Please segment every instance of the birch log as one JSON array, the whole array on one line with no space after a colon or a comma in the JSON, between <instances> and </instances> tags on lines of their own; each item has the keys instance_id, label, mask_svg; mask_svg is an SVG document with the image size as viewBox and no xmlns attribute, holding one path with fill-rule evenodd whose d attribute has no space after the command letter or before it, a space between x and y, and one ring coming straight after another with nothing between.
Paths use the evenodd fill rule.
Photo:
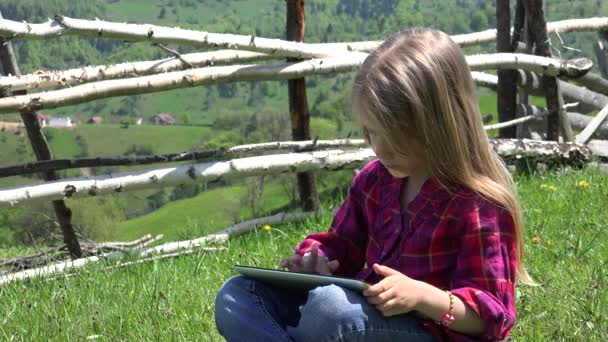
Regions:
<instances>
[{"instance_id":1,"label":"birch log","mask_svg":"<svg viewBox=\"0 0 608 342\"><path fill-rule=\"evenodd\" d=\"M370 148L346 152L338 150L316 152L281 154L237 159L229 161L194 164L162 169L144 170L98 176L87 179L81 178L64 180L4 190L0 190L0 207L14 205L26 200L83 196L94 196L105 193L126 191L144 188L158 187L199 182L203 183L227 179L234 179L252 176L290 172L291 173L324 169L329 170L347 169L357 167L375 158ZM535 160L541 160L557 164L578 164L589 161L591 154L587 147L574 143L561 144L556 142L542 142L531 140L504 139L491 141L493 147L498 154L507 161L525 158Z\"/></svg>"},{"instance_id":2,"label":"birch log","mask_svg":"<svg viewBox=\"0 0 608 342\"><path fill-rule=\"evenodd\" d=\"M39 71L32 74L0 77L0 92L12 92L21 90L46 89L61 86L73 86L97 81L128 78L188 69L192 68L177 58L168 58L160 60L132 62L110 65L104 65L90 66L65 70ZM590 89L608 94L608 81L594 74L586 73L588 69L576 63L591 63L591 60L576 60L568 61L565 68L560 67L565 61L544 59L529 55L521 54L512 57L507 54L496 54L491 56L485 55L470 56L466 58L474 70L483 70L497 68L508 68L516 65L527 64L530 71L543 72L545 68L550 68L549 73L559 76L578 78L578 82L586 86ZM222 50L213 52L186 54L180 56L194 67L201 67L244 62L259 61L273 59L271 55L246 51L230 50Z\"/></svg>"},{"instance_id":3,"label":"birch log","mask_svg":"<svg viewBox=\"0 0 608 342\"><path fill-rule=\"evenodd\" d=\"M323 169L334 170L358 167L375 157L371 149L360 149L354 151L344 152L339 150L299 153L282 154L236 159L230 161L201 163L161 169L143 170L98 176L87 179L81 178L57 181L5 190L0 190L0 207L14 205L25 200L50 198L55 199L59 198L85 196L94 196L106 193L127 191L136 189L195 183L205 183L215 181L278 173L311 171Z\"/></svg>"},{"instance_id":4,"label":"birch log","mask_svg":"<svg viewBox=\"0 0 608 342\"><path fill-rule=\"evenodd\" d=\"M295 63L287 63L267 65L240 65L199 68L154 75L126 79L102 81L76 86L72 88L0 99L0 113L9 113L19 111L37 110L55 108L87 102L98 99L119 96L142 94L222 82L277 80L283 80L302 77L306 75L348 72L357 69L367 55L359 52L353 52L343 56L312 60Z\"/></svg>"},{"instance_id":5,"label":"birch log","mask_svg":"<svg viewBox=\"0 0 608 342\"><path fill-rule=\"evenodd\" d=\"M209 243L214 243L223 242L250 231L261 224L269 224L273 225L300 221L321 214L320 212L306 212L302 213L280 213L272 216L259 218L242 222L226 228L218 232L199 238L191 240L167 243L153 248L144 249L139 252L140 257L147 258L152 254L161 256L168 255L176 251L188 250ZM123 254L117 252L109 252L101 255L78 259L70 261L56 263L42 267L8 274L0 277L0 286L15 281L27 279L35 277L45 277L75 269L84 267L89 264L100 261L114 258Z\"/></svg>"},{"instance_id":6,"label":"birch log","mask_svg":"<svg viewBox=\"0 0 608 342\"><path fill-rule=\"evenodd\" d=\"M245 50L270 54L278 58L284 57L307 58L330 56L350 51L357 51L370 52L379 46L383 41L369 41L342 43L310 44L290 42L284 40L263 38L246 35L223 34L144 24L131 24L111 22L96 20L86 20L70 18L63 16L56 16L55 20L44 23L33 24L8 20L0 20L0 35L11 38L38 39L54 38L64 35L74 35L117 39L129 41L142 41L166 44L178 44L199 47L223 48ZM608 16L582 19L573 19L547 23L547 32L599 31L608 29ZM496 30L492 29L474 33L450 36L456 43L462 46L469 46L496 41Z\"/></svg>"},{"instance_id":7,"label":"birch log","mask_svg":"<svg viewBox=\"0 0 608 342\"><path fill-rule=\"evenodd\" d=\"M0 99L0 113L10 113L18 111L31 111L55 108L72 105L108 97L140 94L197 86L211 83L262 80L282 80L302 77L307 75L333 73L349 72L358 68L366 58L368 54L357 52L351 52L343 56L309 60L301 62L266 65L240 65L199 68L154 75L117 80L109 80L76 86L72 88ZM557 74L575 76L586 72L592 66L589 59L578 59L574 61L566 61L523 54L492 54L490 55L479 55L468 57L471 69L476 70L492 69L498 67L540 71L553 75Z\"/></svg>"},{"instance_id":8,"label":"birch log","mask_svg":"<svg viewBox=\"0 0 608 342\"><path fill-rule=\"evenodd\" d=\"M547 23L547 33L553 33L557 32L561 33L566 32L597 31L602 30L606 30L608 26L608 17L594 17L596 18L576 19L571 19ZM461 46L470 46L485 43L491 43L496 41L497 33L496 28L474 33L455 35L450 37Z\"/></svg>"},{"instance_id":9,"label":"birch log","mask_svg":"<svg viewBox=\"0 0 608 342\"><path fill-rule=\"evenodd\" d=\"M547 76L577 78L582 76L588 72L593 66L593 62L588 58L580 58L569 60L563 60L552 58L525 54L503 53L489 54L466 56L467 62L472 70L476 71L494 69L521 69L532 72L543 74Z\"/></svg>"},{"instance_id":10,"label":"birch log","mask_svg":"<svg viewBox=\"0 0 608 342\"><path fill-rule=\"evenodd\" d=\"M608 104L598 113L584 129L580 134L576 136L576 143L583 144L587 142L608 116Z\"/></svg>"},{"instance_id":11,"label":"birch log","mask_svg":"<svg viewBox=\"0 0 608 342\"><path fill-rule=\"evenodd\" d=\"M116 39L130 41L144 41L153 43L185 45L202 48L219 48L245 50L269 54L277 58L291 57L298 58L306 58L325 57L355 51L370 51L376 48L380 42L331 43L323 44L307 44L247 35L225 34L168 27L146 24L135 24L121 23L98 20L86 20L57 15L54 20L45 23L35 24L6 20L0 20L0 36L13 38L38 39L54 38L63 35L73 35Z\"/></svg>"},{"instance_id":12,"label":"birch log","mask_svg":"<svg viewBox=\"0 0 608 342\"><path fill-rule=\"evenodd\" d=\"M577 107L570 109L585 113L597 110L601 110L604 106L608 104L608 96L562 81L560 81L560 87L566 102L576 102L580 103ZM518 86L521 87L532 95L543 96L542 84L538 77L534 74L520 71L517 81ZM473 71L472 76L477 85L491 89L496 90L498 80L496 75Z\"/></svg>"},{"instance_id":13,"label":"birch log","mask_svg":"<svg viewBox=\"0 0 608 342\"><path fill-rule=\"evenodd\" d=\"M61 86L74 86L80 84L98 81L156 74L192 68L177 58L167 58L158 60L133 62L110 65L89 66L65 70L41 71L28 75L0 77L0 92L12 92L21 90L44 89ZM201 67L225 64L259 61L273 59L271 55L246 51L232 50L221 50L212 52L185 54L181 55L182 59L194 67Z\"/></svg>"},{"instance_id":14,"label":"birch log","mask_svg":"<svg viewBox=\"0 0 608 342\"><path fill-rule=\"evenodd\" d=\"M186 249L195 248L210 243L221 243L248 232L261 225L266 224L273 225L299 221L319 215L319 212L303 212L301 213L281 213L271 216L254 219L242 222L226 228L220 231L197 239L166 243L146 250L141 253L142 257L155 253L168 253Z\"/></svg>"},{"instance_id":15,"label":"birch log","mask_svg":"<svg viewBox=\"0 0 608 342\"><path fill-rule=\"evenodd\" d=\"M367 147L366 142L362 139L338 139L334 140L322 140L274 142L242 145L229 148L221 148L198 151L157 155L137 155L114 157L101 157L70 159L58 159L26 163L24 164L0 167L0 177L4 177L50 171L89 167L137 165L145 165L157 163L181 162L188 161L216 160L234 157L240 157L253 154L275 153L281 151L292 151L296 152L311 151L332 148L338 148L342 149Z\"/></svg>"},{"instance_id":16,"label":"birch log","mask_svg":"<svg viewBox=\"0 0 608 342\"><path fill-rule=\"evenodd\" d=\"M543 162L553 164L562 164L579 165L584 163L588 163L591 159L591 152L587 146L572 142L562 143L551 141L546 141L523 139L491 139L490 142L496 152L504 160L508 162L524 159L536 162Z\"/></svg>"}]
</instances>

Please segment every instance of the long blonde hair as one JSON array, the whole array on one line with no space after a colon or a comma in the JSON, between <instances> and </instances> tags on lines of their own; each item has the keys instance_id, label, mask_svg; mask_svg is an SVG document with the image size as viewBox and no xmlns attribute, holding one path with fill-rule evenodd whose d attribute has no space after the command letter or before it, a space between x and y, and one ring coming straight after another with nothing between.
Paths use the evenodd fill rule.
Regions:
<instances>
[{"instance_id":1,"label":"long blonde hair","mask_svg":"<svg viewBox=\"0 0 608 342\"><path fill-rule=\"evenodd\" d=\"M519 205L513 180L504 164L491 147L483 126L474 84L467 62L460 48L443 32L425 28L411 28L392 35L365 60L355 80L352 96L353 111L375 125L380 131L389 147L396 152L407 156L424 149L423 157L431 177L443 184L461 184L510 211L515 225L517 245L517 278L524 284L535 284L524 267L522 210Z\"/></svg>"}]
</instances>

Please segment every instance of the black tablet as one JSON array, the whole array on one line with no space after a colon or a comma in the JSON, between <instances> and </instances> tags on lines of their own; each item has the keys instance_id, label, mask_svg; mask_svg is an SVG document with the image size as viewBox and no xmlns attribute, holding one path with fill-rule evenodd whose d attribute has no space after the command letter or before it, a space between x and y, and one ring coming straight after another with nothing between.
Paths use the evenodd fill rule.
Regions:
<instances>
[{"instance_id":1,"label":"black tablet","mask_svg":"<svg viewBox=\"0 0 608 342\"><path fill-rule=\"evenodd\" d=\"M236 265L234 265L234 269L238 272L243 275L274 286L300 291L310 290L316 287L334 284L357 292L361 292L372 285L355 279L340 277L288 271Z\"/></svg>"}]
</instances>

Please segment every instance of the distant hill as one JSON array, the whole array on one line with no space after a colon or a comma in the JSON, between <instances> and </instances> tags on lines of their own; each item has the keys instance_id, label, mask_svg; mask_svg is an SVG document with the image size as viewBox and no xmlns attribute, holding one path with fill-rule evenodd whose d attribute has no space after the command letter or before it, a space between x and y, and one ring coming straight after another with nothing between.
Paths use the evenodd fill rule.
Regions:
<instances>
[{"instance_id":1,"label":"distant hill","mask_svg":"<svg viewBox=\"0 0 608 342\"><path fill-rule=\"evenodd\" d=\"M5 18L39 22L58 14L84 18L101 18L109 21L147 23L229 33L250 34L267 37L285 38L285 2L273 0L240 1L190 0L168 1L160 0L113 0L109 1L59 0L46 1L32 0L5 0L0 3L0 10ZM387 33L406 26L433 26L452 34L471 32L495 27L495 1L479 0L441 1L402 0L319 0L305 3L307 16L305 42L317 42L380 39ZM241 82L188 89L124 98L114 98L50 111L50 113L85 120L95 115L104 117L107 122L133 121L140 117L148 117L160 112L174 113L179 123L211 124L219 117L229 113L247 113L271 110L287 113L286 82ZM63 37L57 40L14 42L21 69L26 73L39 69L62 69L90 64L101 64L164 58L168 56L165 52L143 43L125 43L114 40L81 39L76 37ZM349 119L347 103L351 75L309 77L307 81L312 115L344 121ZM595 16L599 13L608 13L608 2L597 0L572 1L562 0L547 1L546 13L550 20ZM562 34L566 46L583 49L580 53L565 49L560 50L566 55L584 55L592 57L591 42L597 38L593 33ZM494 50L492 44L467 50L474 52ZM195 51L189 47L171 46L182 52ZM554 44L559 50L560 42L553 36Z\"/></svg>"}]
</instances>

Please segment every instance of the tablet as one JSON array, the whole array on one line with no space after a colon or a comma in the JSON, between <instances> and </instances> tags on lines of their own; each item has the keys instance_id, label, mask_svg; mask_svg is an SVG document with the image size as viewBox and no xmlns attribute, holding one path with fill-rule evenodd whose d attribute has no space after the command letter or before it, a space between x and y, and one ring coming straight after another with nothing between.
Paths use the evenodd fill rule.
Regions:
<instances>
[{"instance_id":1,"label":"tablet","mask_svg":"<svg viewBox=\"0 0 608 342\"><path fill-rule=\"evenodd\" d=\"M238 272L243 275L274 286L285 288L296 291L308 291L320 286L324 286L334 284L357 292L361 292L372 285L355 279L340 277L288 271L236 265L234 265L234 269Z\"/></svg>"}]
</instances>

